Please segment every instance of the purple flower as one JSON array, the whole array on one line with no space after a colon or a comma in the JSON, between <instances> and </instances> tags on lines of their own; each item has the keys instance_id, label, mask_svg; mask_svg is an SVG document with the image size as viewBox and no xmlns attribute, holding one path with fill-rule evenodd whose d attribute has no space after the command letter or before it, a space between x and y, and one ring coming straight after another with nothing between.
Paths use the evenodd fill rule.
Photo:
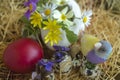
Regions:
<instances>
[{"instance_id":1,"label":"purple flower","mask_svg":"<svg viewBox=\"0 0 120 80\"><path fill-rule=\"evenodd\" d=\"M69 51L71 49L63 46L59 46L55 45L53 46L56 51Z\"/></svg>"},{"instance_id":2,"label":"purple flower","mask_svg":"<svg viewBox=\"0 0 120 80\"><path fill-rule=\"evenodd\" d=\"M47 59L41 59L38 63L39 65L44 66L45 70L49 72L53 71L52 70L52 68L54 64L52 61L48 61Z\"/></svg>"},{"instance_id":3,"label":"purple flower","mask_svg":"<svg viewBox=\"0 0 120 80\"><path fill-rule=\"evenodd\" d=\"M24 4L26 7L30 7L29 8L25 14L25 15L28 20L30 16L31 14L31 13L35 11L37 6L36 3L37 5L38 0L29 0L29 1L24 3Z\"/></svg>"},{"instance_id":4,"label":"purple flower","mask_svg":"<svg viewBox=\"0 0 120 80\"><path fill-rule=\"evenodd\" d=\"M65 54L66 56L65 52L61 51L59 51L54 54L55 60L55 62L59 63L60 62L63 60L64 60Z\"/></svg>"}]
</instances>

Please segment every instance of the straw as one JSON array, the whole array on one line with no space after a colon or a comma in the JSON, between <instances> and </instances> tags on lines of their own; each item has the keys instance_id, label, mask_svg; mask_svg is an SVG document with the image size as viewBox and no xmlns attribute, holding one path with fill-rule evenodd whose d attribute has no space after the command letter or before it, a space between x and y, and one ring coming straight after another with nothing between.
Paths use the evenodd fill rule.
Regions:
<instances>
[{"instance_id":1,"label":"straw","mask_svg":"<svg viewBox=\"0 0 120 80\"><path fill-rule=\"evenodd\" d=\"M116 3L120 2L119 0L110 0L105 0L97 1L91 0L91 2L88 0L77 0L80 5L81 9L81 10L86 9L91 9L93 10L93 14L91 22L91 24L87 29L86 27L85 33L88 33L97 37L101 39L103 39L107 40L112 44L113 48L112 55L108 61L103 64L100 64L100 68L102 69L103 73L95 79L100 80L115 80L115 77L119 75L117 74L120 74L120 16L119 12L120 10L120 6ZM12 72L8 69L5 66L2 60L2 58L4 51L8 44L20 38L21 36L21 30L24 26L24 23L21 22L20 19L24 14L26 10L23 5L24 0L18 0L20 1L14 0L1 0L0 7L0 80L5 80L3 79L12 80L20 80L20 79L24 80L28 80L31 78L30 75L31 74L16 74ZM79 68L77 69L76 69L73 68L71 72L66 75L58 74L60 73L55 73L56 75L56 79L54 80L87 80L84 76L80 75L79 70L78 72ZM107 9L106 7L107 5ZM62 79L59 79L60 78Z\"/></svg>"}]
</instances>

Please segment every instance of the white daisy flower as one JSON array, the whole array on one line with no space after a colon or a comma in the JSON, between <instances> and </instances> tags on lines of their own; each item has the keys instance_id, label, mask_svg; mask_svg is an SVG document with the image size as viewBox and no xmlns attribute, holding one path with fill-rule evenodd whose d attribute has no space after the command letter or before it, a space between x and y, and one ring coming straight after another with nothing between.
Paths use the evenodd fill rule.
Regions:
<instances>
[{"instance_id":1,"label":"white daisy flower","mask_svg":"<svg viewBox=\"0 0 120 80\"><path fill-rule=\"evenodd\" d=\"M73 19L74 25L70 27L71 32L72 31L77 35L79 35L80 31L84 31L85 30L85 26L81 18L82 16L81 10L80 7L75 0L70 0L68 3L68 4L73 11L75 16L75 17L74 21Z\"/></svg>"},{"instance_id":2,"label":"white daisy flower","mask_svg":"<svg viewBox=\"0 0 120 80\"><path fill-rule=\"evenodd\" d=\"M61 12L57 10L55 11L54 12L53 18L54 17L56 19L60 22L62 22L68 26L74 25L73 24L73 22L68 19L71 19L73 16L73 11L72 10L68 12L68 7L65 7Z\"/></svg>"},{"instance_id":3,"label":"white daisy flower","mask_svg":"<svg viewBox=\"0 0 120 80\"><path fill-rule=\"evenodd\" d=\"M69 0L52 0L53 3L58 5L61 6L66 5L67 4Z\"/></svg>"},{"instance_id":4,"label":"white daisy flower","mask_svg":"<svg viewBox=\"0 0 120 80\"><path fill-rule=\"evenodd\" d=\"M82 16L82 20L86 27L88 27L89 24L90 26L90 21L92 14L92 10L88 10L90 11L84 11L84 12Z\"/></svg>"},{"instance_id":5,"label":"white daisy flower","mask_svg":"<svg viewBox=\"0 0 120 80\"><path fill-rule=\"evenodd\" d=\"M46 5L42 5L42 10L39 12L41 12L43 17L46 18L50 17L51 18L53 14L54 10L56 10L57 6L58 5L52 4L50 4L46 3Z\"/></svg>"},{"instance_id":6,"label":"white daisy flower","mask_svg":"<svg viewBox=\"0 0 120 80\"><path fill-rule=\"evenodd\" d=\"M77 35L79 35L80 31L84 31L85 29L85 25L87 28L89 24L90 26L90 19L92 18L90 18L92 14L92 11L90 9L89 11L85 11L80 19L79 15L78 17L74 19L74 25L70 27L71 32L72 31Z\"/></svg>"}]
</instances>

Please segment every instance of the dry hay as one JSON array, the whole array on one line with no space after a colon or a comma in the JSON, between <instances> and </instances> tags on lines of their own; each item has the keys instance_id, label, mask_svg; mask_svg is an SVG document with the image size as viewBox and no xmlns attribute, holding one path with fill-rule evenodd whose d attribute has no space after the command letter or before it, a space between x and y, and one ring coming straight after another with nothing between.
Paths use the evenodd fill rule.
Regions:
<instances>
[{"instance_id":1,"label":"dry hay","mask_svg":"<svg viewBox=\"0 0 120 80\"><path fill-rule=\"evenodd\" d=\"M97 2L97 1L91 3L89 7L93 8L93 14L92 21L91 25L87 28L85 32L96 36L101 39L104 39L110 41L113 47L113 52L112 56L108 61L103 64L100 65L104 73L99 77L96 78L96 80L115 80L115 77L119 74L120 74L120 37L120 17L119 12L120 10L118 9L115 11L114 7L118 5L114 4L116 3L112 4L108 2L113 0L101 0L101 2ZM22 8L23 0L18 1L16 0L0 0L1 4L0 2L0 80L3 80L7 78L7 80L28 80L29 76L28 74L23 75L21 74L14 74L7 69L4 65L2 61L2 55L4 50L9 43L21 37L20 35L21 29L23 26L24 28L24 24L19 21L26 9L23 6ZM84 77L80 76L76 69L70 72L72 73L70 73L63 77L61 74L56 75L57 79L55 80L86 80ZM81 1L78 0L82 8L86 8L86 4L85 0L81 0ZM103 3L108 4L106 9L106 5L103 5ZM87 5L89 4L88 2ZM95 4L100 4L98 5ZM118 1L120 0L116 0ZM91 5L92 3L92 7ZM116 14L117 12L117 16ZM95 8L96 7L98 8ZM107 10L104 10L105 9Z\"/></svg>"}]
</instances>

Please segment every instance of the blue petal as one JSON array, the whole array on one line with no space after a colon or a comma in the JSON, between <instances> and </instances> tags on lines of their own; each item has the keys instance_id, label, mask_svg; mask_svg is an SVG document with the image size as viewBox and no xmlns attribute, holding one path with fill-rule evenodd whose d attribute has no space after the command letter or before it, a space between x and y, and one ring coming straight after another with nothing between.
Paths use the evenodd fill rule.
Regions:
<instances>
[{"instance_id":1,"label":"blue petal","mask_svg":"<svg viewBox=\"0 0 120 80\"><path fill-rule=\"evenodd\" d=\"M47 65L47 61L46 63L44 59L42 59L39 61L38 62L39 65L43 65L43 66Z\"/></svg>"},{"instance_id":2,"label":"blue petal","mask_svg":"<svg viewBox=\"0 0 120 80\"><path fill-rule=\"evenodd\" d=\"M29 0L32 2L36 3L40 0Z\"/></svg>"},{"instance_id":3,"label":"blue petal","mask_svg":"<svg viewBox=\"0 0 120 80\"><path fill-rule=\"evenodd\" d=\"M31 2L29 0L28 2L24 2L24 6L29 6L29 5Z\"/></svg>"},{"instance_id":4,"label":"blue petal","mask_svg":"<svg viewBox=\"0 0 120 80\"><path fill-rule=\"evenodd\" d=\"M30 12L34 12L35 11L37 7L36 3L31 2L32 6L32 11Z\"/></svg>"},{"instance_id":5,"label":"blue petal","mask_svg":"<svg viewBox=\"0 0 120 80\"><path fill-rule=\"evenodd\" d=\"M59 46L55 45L53 46L56 51L69 51L70 49L66 47L62 46Z\"/></svg>"},{"instance_id":6,"label":"blue petal","mask_svg":"<svg viewBox=\"0 0 120 80\"><path fill-rule=\"evenodd\" d=\"M27 19L29 20L31 13L29 10L24 14Z\"/></svg>"},{"instance_id":7,"label":"blue petal","mask_svg":"<svg viewBox=\"0 0 120 80\"><path fill-rule=\"evenodd\" d=\"M46 66L45 69L50 72L52 71L52 67L48 66Z\"/></svg>"},{"instance_id":8,"label":"blue petal","mask_svg":"<svg viewBox=\"0 0 120 80\"><path fill-rule=\"evenodd\" d=\"M60 52L56 52L55 55L55 57L62 58L64 55Z\"/></svg>"},{"instance_id":9,"label":"blue petal","mask_svg":"<svg viewBox=\"0 0 120 80\"><path fill-rule=\"evenodd\" d=\"M48 71L52 71L53 62L52 64L52 62L48 62L46 66L45 67L46 70Z\"/></svg>"}]
</instances>

